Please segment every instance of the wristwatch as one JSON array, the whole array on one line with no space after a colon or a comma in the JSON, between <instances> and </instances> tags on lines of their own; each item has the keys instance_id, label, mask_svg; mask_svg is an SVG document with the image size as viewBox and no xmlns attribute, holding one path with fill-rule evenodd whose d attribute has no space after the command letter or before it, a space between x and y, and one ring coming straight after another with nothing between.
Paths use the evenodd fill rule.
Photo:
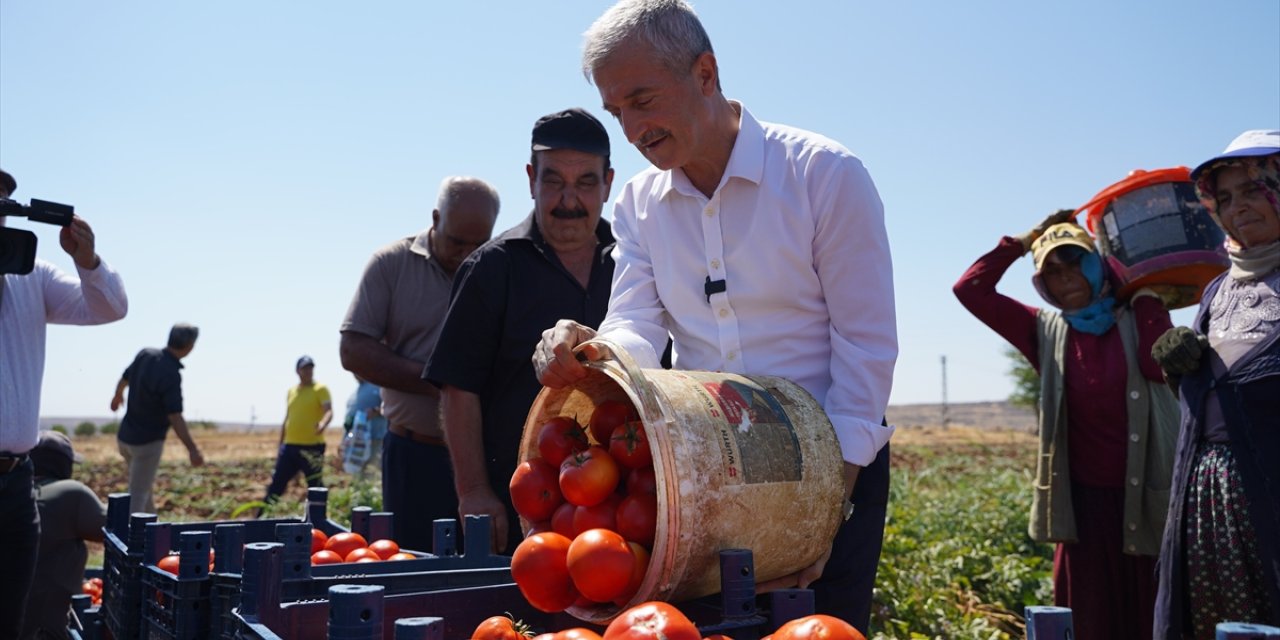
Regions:
<instances>
[{"instance_id":1,"label":"wristwatch","mask_svg":"<svg viewBox=\"0 0 1280 640\"><path fill-rule=\"evenodd\" d=\"M854 504L850 500L846 499L843 503L842 507L843 515L843 520L848 521L853 514L854 510Z\"/></svg>"}]
</instances>

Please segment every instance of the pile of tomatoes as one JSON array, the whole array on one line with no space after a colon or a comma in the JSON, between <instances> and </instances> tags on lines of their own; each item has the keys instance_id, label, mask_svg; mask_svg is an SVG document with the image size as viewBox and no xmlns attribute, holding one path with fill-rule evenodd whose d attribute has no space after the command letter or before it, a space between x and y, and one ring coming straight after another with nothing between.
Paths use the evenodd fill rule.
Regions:
<instances>
[{"instance_id":1,"label":"pile of tomatoes","mask_svg":"<svg viewBox=\"0 0 1280 640\"><path fill-rule=\"evenodd\" d=\"M511 566L512 576L527 600L538 609L551 613L571 607L609 603L622 606L636 594L647 570L655 536L657 517L657 487L649 441L641 422L630 404L611 400L597 404L585 429L569 416L553 417L540 427L536 439L539 456L523 461L509 481L513 506L522 517L533 524L528 535L514 551Z\"/></svg>"},{"instance_id":2,"label":"pile of tomatoes","mask_svg":"<svg viewBox=\"0 0 1280 640\"><path fill-rule=\"evenodd\" d=\"M398 543L389 539L380 539L369 544L361 534L351 532L342 532L329 536L319 529L312 528L311 565L317 565L341 563L370 562L389 560L410 560L418 558L413 554L401 551Z\"/></svg>"},{"instance_id":3,"label":"pile of tomatoes","mask_svg":"<svg viewBox=\"0 0 1280 640\"><path fill-rule=\"evenodd\" d=\"M101 605L103 588L103 579L100 577L94 577L82 582L82 593L91 596L91 602L92 606L97 606Z\"/></svg>"},{"instance_id":4,"label":"pile of tomatoes","mask_svg":"<svg viewBox=\"0 0 1280 640\"><path fill-rule=\"evenodd\" d=\"M694 624L675 607L664 602L647 602L626 610L613 620L602 636L590 629L576 628L536 635L526 625L507 616L494 616L482 621L469 640L606 640L733 640L728 636L720 634L703 637ZM819 614L806 616L786 623L761 640L866 640L864 635L851 625L837 618Z\"/></svg>"}]
</instances>

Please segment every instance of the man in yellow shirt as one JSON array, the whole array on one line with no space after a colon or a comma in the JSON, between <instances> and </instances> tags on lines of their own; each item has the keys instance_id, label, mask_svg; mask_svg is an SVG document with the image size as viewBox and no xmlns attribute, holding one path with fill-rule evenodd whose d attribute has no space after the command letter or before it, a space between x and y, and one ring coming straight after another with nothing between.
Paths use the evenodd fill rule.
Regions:
<instances>
[{"instance_id":1,"label":"man in yellow shirt","mask_svg":"<svg viewBox=\"0 0 1280 640\"><path fill-rule=\"evenodd\" d=\"M330 393L327 387L314 381L314 360L305 354L297 361L296 368L300 383L289 389L287 396L287 411L282 425L279 451L273 475L265 500L269 504L274 503L285 490L292 479L300 472L304 473L308 487L323 487L323 466L325 447L323 431L328 427L333 415Z\"/></svg>"}]
</instances>

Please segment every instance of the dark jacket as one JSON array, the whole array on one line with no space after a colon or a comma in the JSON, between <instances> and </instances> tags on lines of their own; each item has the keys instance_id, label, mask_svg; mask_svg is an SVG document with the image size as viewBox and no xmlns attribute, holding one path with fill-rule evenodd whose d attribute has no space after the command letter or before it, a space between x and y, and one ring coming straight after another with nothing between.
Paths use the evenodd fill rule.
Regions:
<instances>
[{"instance_id":1,"label":"dark jacket","mask_svg":"<svg viewBox=\"0 0 1280 640\"><path fill-rule=\"evenodd\" d=\"M1182 378L1179 389L1182 418L1173 471L1173 489L1158 567L1159 590L1156 602L1154 640L1175 640L1184 638L1186 581L1184 555L1185 502L1189 479L1203 432L1203 410L1210 391L1215 391L1225 419L1230 442L1229 447L1238 467L1249 506L1250 521L1255 529L1266 581L1269 587L1272 617L1268 624L1280 624L1280 557L1280 332L1273 332L1219 377L1215 379L1205 359L1199 370ZM1207 286L1193 327L1202 335L1208 332L1208 307L1225 277L1224 273Z\"/></svg>"}]
</instances>

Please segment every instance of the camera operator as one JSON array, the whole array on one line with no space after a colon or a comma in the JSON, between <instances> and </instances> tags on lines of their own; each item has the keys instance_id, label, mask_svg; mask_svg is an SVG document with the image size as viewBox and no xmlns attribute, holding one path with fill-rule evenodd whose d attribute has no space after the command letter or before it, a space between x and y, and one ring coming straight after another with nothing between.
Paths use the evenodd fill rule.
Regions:
<instances>
[{"instance_id":1,"label":"camera operator","mask_svg":"<svg viewBox=\"0 0 1280 640\"><path fill-rule=\"evenodd\" d=\"M125 317L128 304L121 277L96 255L93 230L77 215L60 233L60 245L75 260L79 281L47 262L37 259L31 274L0 274L0 546L6 550L0 559L0 638L18 637L37 555L39 520L33 489L33 465L28 454L37 443L39 434L39 400L44 368L46 333L48 323L83 325L105 324ZM0 198L8 199L16 189L16 180L0 169ZM4 226L5 217L0 215L0 227Z\"/></svg>"}]
</instances>

